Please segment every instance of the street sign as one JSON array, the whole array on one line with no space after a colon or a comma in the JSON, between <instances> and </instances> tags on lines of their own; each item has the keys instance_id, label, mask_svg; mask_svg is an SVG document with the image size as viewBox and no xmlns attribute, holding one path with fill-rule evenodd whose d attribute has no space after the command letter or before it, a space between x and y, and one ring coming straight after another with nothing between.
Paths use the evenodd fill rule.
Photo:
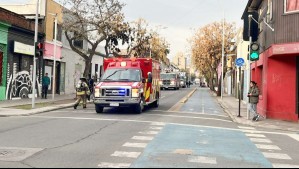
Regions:
<instances>
[{"instance_id":1,"label":"street sign","mask_svg":"<svg viewBox=\"0 0 299 169\"><path fill-rule=\"evenodd\" d=\"M244 65L245 63L244 59L242 58L237 58L235 62L236 66L240 67Z\"/></svg>"}]
</instances>

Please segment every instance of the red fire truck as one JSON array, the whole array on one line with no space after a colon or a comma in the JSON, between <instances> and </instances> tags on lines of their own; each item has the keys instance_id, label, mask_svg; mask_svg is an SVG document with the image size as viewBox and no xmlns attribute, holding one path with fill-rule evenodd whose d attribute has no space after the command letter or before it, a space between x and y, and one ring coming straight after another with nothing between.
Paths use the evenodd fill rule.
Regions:
<instances>
[{"instance_id":1,"label":"red fire truck","mask_svg":"<svg viewBox=\"0 0 299 169\"><path fill-rule=\"evenodd\" d=\"M94 102L97 113L102 113L105 106L106 107L129 107L133 108L136 113L141 113L146 105L152 104L155 108L159 106L160 90L159 82L160 78L160 63L152 59L146 58L110 58L104 60L104 73L99 84L95 88L95 95Z\"/></svg>"}]
</instances>

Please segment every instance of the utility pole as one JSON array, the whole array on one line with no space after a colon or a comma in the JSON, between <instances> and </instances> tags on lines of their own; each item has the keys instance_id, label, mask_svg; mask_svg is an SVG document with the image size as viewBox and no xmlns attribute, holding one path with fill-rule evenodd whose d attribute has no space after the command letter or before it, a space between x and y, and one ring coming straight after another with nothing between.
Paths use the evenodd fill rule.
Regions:
<instances>
[{"instance_id":1,"label":"utility pole","mask_svg":"<svg viewBox=\"0 0 299 169\"><path fill-rule=\"evenodd\" d=\"M249 19L249 33L248 31L249 35L249 51L247 63L247 78L248 80L247 79L248 92L250 89L251 73L251 65L250 56L249 56L251 52L251 50L250 46L252 42L251 29L252 15L248 15ZM247 104L247 118L249 121L250 117L250 112L249 99L248 97Z\"/></svg>"},{"instance_id":2,"label":"utility pole","mask_svg":"<svg viewBox=\"0 0 299 169\"><path fill-rule=\"evenodd\" d=\"M53 14L55 17L55 30L54 37L55 35L54 40L54 47L53 62L54 62L53 67L53 72L52 87L52 99L54 102L55 96L55 92L56 88L55 90L56 78L56 55L57 51L56 53L57 49L57 12L55 15Z\"/></svg>"},{"instance_id":3,"label":"utility pole","mask_svg":"<svg viewBox=\"0 0 299 169\"><path fill-rule=\"evenodd\" d=\"M35 103L36 87L36 52L34 52L33 65L33 73L32 77L33 75L32 82L33 80L32 85L33 83L32 88L32 109L36 108L35 107ZM38 23L39 7L39 0L37 0L36 9L35 26L35 32L34 41L34 45L36 45L38 40Z\"/></svg>"},{"instance_id":4,"label":"utility pole","mask_svg":"<svg viewBox=\"0 0 299 169\"><path fill-rule=\"evenodd\" d=\"M222 64L221 79L221 99L223 99L224 84L223 80L224 82L224 54L225 56L224 51L225 53L224 49L225 33L224 31L225 27L224 29L225 23L225 19L224 10L223 13L223 17L224 15L223 22L223 27L222 42Z\"/></svg>"}]
</instances>

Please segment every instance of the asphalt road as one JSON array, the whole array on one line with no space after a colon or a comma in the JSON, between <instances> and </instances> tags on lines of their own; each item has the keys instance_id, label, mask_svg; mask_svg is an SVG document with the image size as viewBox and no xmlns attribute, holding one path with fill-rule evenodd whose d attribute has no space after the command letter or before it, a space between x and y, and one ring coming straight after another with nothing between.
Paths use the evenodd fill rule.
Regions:
<instances>
[{"instance_id":1,"label":"asphalt road","mask_svg":"<svg viewBox=\"0 0 299 169\"><path fill-rule=\"evenodd\" d=\"M148 108L141 114L134 114L128 109L107 109L101 114L96 114L93 104L88 105L88 109L84 110L79 106L77 110L67 109L30 116L18 117L6 117L0 118L0 168L36 167L40 168L49 167L75 168L120 167L142 168L147 167L192 168L205 167L209 168L222 167L251 167L255 168L264 167L299 167L299 141L298 134L271 130L265 130L235 124L221 108L214 97L210 94L208 89L199 88L186 103L179 102L191 92L194 88L176 91L172 90L163 91L159 108Z\"/></svg>"}]
</instances>

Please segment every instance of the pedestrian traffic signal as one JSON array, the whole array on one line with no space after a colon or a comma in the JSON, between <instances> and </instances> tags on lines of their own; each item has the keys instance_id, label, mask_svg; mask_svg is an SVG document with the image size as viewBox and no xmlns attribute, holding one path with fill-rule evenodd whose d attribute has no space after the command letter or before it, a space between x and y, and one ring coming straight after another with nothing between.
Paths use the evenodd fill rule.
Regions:
<instances>
[{"instance_id":1,"label":"pedestrian traffic signal","mask_svg":"<svg viewBox=\"0 0 299 169\"><path fill-rule=\"evenodd\" d=\"M43 43L37 42L35 44L35 56L38 57L43 55Z\"/></svg>"},{"instance_id":2,"label":"pedestrian traffic signal","mask_svg":"<svg viewBox=\"0 0 299 169\"><path fill-rule=\"evenodd\" d=\"M253 42L250 46L250 61L255 61L259 60L259 44L255 42Z\"/></svg>"}]
</instances>

